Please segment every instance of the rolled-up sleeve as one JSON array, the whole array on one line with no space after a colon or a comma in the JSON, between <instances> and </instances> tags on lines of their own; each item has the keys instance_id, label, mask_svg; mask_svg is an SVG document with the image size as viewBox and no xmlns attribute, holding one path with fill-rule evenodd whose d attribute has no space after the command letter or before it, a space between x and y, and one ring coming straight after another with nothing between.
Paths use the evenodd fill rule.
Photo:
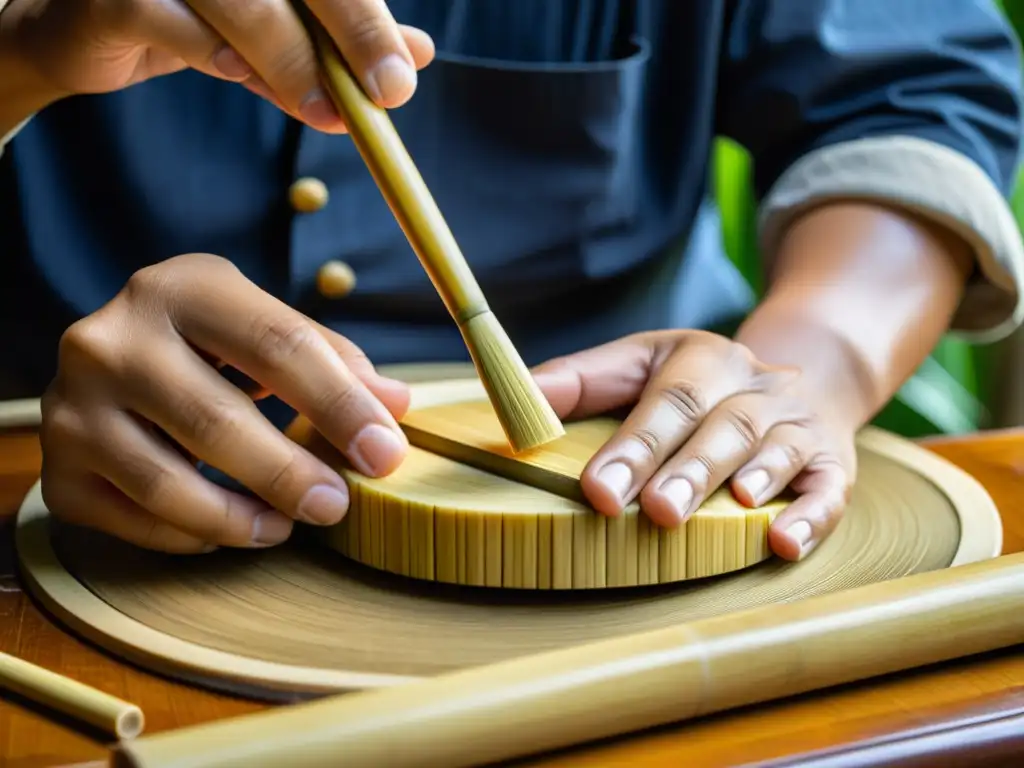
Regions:
<instances>
[{"instance_id":1,"label":"rolled-up sleeve","mask_svg":"<svg viewBox=\"0 0 1024 768\"><path fill-rule=\"evenodd\" d=\"M760 205L759 236L764 257L770 259L788 225L809 208L832 199L866 199L897 206L952 228L974 248L977 266L953 322L952 330L977 342L1004 337L1024 320L1024 246L1007 200L1016 181L1022 125L1021 61L1016 37L992 1L985 0L731 0L719 87L718 132L737 141L751 153Z\"/></svg>"}]
</instances>

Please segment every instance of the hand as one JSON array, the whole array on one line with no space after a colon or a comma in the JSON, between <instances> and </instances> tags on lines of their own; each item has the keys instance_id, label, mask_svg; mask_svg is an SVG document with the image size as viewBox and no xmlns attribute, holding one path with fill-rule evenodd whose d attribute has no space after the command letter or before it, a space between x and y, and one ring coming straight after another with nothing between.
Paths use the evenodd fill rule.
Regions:
<instances>
[{"instance_id":1,"label":"hand","mask_svg":"<svg viewBox=\"0 0 1024 768\"><path fill-rule=\"evenodd\" d=\"M699 331L668 331L639 334L546 363L534 370L536 380L558 414L565 419L587 417L636 404L615 436L591 459L581 478L582 490L598 512L613 516L638 497L642 511L660 526L675 526L687 520L706 498L730 478L733 492L742 504L759 507L789 487L798 496L775 521L768 534L773 551L791 561L805 556L834 529L846 504L856 471L855 426L844 421L840 404L833 408L827 403L828 393L806 391L798 370L764 365L745 347L721 336Z\"/></svg>"},{"instance_id":2,"label":"hand","mask_svg":"<svg viewBox=\"0 0 1024 768\"><path fill-rule=\"evenodd\" d=\"M181 553L206 551L216 546L255 547L277 544L289 537L294 519L324 526L338 522L348 509L348 487L336 472L280 432L259 412L253 399L272 393L301 413L361 472L375 477L391 473L404 458L408 444L397 422L410 404L407 386L378 375L362 352L349 341L319 325L260 290L227 261L207 255L187 255L140 270L109 304L68 328L60 343L58 374L42 400L42 494L52 514L65 521L98 529L143 547ZM204 478L195 467L196 458L240 481L256 498L227 490ZM216 368L226 363L263 388L250 394L230 383Z\"/></svg>"},{"instance_id":3,"label":"hand","mask_svg":"<svg viewBox=\"0 0 1024 768\"><path fill-rule=\"evenodd\" d=\"M82 0L72 3L49 0L13 0L0 18L5 45L15 45L23 56L58 93L66 94L111 92L151 78L189 68L244 86L310 126L329 132L344 133L344 125L320 84L317 60L310 38L289 0ZM435 53L431 38L423 31L396 23L383 0L308 0L306 4L328 31L369 95L382 107L393 108L407 102L416 88L416 71L428 65Z\"/></svg>"}]
</instances>

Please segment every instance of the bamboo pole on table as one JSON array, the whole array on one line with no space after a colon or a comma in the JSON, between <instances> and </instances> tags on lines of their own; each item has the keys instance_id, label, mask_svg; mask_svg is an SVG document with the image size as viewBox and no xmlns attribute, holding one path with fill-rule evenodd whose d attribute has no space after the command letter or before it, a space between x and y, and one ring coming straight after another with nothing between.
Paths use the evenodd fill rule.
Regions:
<instances>
[{"instance_id":1,"label":"bamboo pole on table","mask_svg":"<svg viewBox=\"0 0 1024 768\"><path fill-rule=\"evenodd\" d=\"M87 724L119 739L131 739L141 733L144 727L144 717L141 709L137 706L79 682L6 653L0 653L0 689L5 689L43 706L60 712L80 722Z\"/></svg>"},{"instance_id":2,"label":"bamboo pole on table","mask_svg":"<svg viewBox=\"0 0 1024 768\"><path fill-rule=\"evenodd\" d=\"M517 757L1013 645L1024 639L1024 555L1020 553L798 601L773 605L466 670L416 683L341 696L142 738L119 747L114 765L131 768L259 768L285 765L295 768L387 766L391 768L455 768Z\"/></svg>"}]
</instances>

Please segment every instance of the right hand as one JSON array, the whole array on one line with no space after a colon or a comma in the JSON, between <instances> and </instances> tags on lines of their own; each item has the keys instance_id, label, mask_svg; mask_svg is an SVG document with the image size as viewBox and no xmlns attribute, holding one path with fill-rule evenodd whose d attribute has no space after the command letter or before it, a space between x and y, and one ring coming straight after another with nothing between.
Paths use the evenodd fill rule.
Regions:
<instances>
[{"instance_id":1,"label":"right hand","mask_svg":"<svg viewBox=\"0 0 1024 768\"><path fill-rule=\"evenodd\" d=\"M244 86L310 126L327 132L344 133L345 126L321 85L317 60L310 38L289 0L80 0L72 3L55 0L12 0L0 17L3 45L14 45L22 56L58 94L108 93L154 77L189 68ZM368 94L381 107L394 108L407 102L416 88L416 73L434 58L433 40L422 30L396 23L383 0L305 0L309 10L319 18Z\"/></svg>"},{"instance_id":2,"label":"right hand","mask_svg":"<svg viewBox=\"0 0 1024 768\"><path fill-rule=\"evenodd\" d=\"M280 432L258 410L253 399L272 393L303 415L360 472L374 477L388 474L402 462L409 445L397 422L410 404L407 385L379 375L358 347L262 291L226 260L206 255L183 255L139 271L110 303L69 327L60 342L57 375L42 400L42 494L53 515L67 522L97 529L145 548L181 553L205 552L218 546L257 547L277 544L289 537L295 519L322 526L336 523L345 515L349 500L347 485L338 473ZM217 468L253 492L255 498L228 490L202 477L193 461L199 460ZM216 368L223 363L237 369L264 389L248 394L228 381Z\"/></svg>"}]
</instances>

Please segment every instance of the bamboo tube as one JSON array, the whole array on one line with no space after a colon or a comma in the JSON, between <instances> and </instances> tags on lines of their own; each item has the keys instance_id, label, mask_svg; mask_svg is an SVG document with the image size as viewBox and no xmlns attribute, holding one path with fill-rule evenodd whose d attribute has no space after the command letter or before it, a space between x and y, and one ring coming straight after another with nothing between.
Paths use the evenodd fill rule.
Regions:
<instances>
[{"instance_id":1,"label":"bamboo tube","mask_svg":"<svg viewBox=\"0 0 1024 768\"><path fill-rule=\"evenodd\" d=\"M315 43L328 89L339 112L343 115L350 135L396 219L462 335L511 446L517 453L548 443L564 434L562 425L506 333L491 310L483 292L386 111L373 103L360 86L319 22L299 3L295 4Z\"/></svg>"},{"instance_id":2,"label":"bamboo tube","mask_svg":"<svg viewBox=\"0 0 1024 768\"><path fill-rule=\"evenodd\" d=\"M342 696L146 737L119 746L114 765L132 768L260 768L285 765L295 768L386 766L390 768L455 768L517 757L1013 645L1024 639L1024 553L870 585L836 594L773 605L462 671L415 683Z\"/></svg>"},{"instance_id":3,"label":"bamboo tube","mask_svg":"<svg viewBox=\"0 0 1024 768\"><path fill-rule=\"evenodd\" d=\"M40 400L35 398L0 401L0 429L14 429L38 427L41 421Z\"/></svg>"},{"instance_id":4,"label":"bamboo tube","mask_svg":"<svg viewBox=\"0 0 1024 768\"><path fill-rule=\"evenodd\" d=\"M81 722L99 729L119 739L132 739L140 734L144 727L144 717L140 708L101 691L11 655L0 653L0 686L39 704L61 712Z\"/></svg>"}]
</instances>

